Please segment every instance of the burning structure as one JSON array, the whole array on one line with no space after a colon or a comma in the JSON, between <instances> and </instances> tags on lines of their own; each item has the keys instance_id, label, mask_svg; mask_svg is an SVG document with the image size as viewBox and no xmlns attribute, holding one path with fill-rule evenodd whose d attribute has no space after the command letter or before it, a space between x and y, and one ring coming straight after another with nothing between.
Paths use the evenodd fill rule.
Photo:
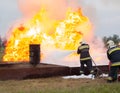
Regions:
<instances>
[{"instance_id":1,"label":"burning structure","mask_svg":"<svg viewBox=\"0 0 120 93\"><path fill-rule=\"evenodd\" d=\"M55 49L62 50L62 51L67 50L67 51L76 50L79 43L78 42L82 40L83 36L86 35L90 34L92 29L92 26L89 20L86 16L84 16L81 9L80 8L76 11L73 11L69 9L66 14L66 15L65 19L61 20L52 20L47 16L47 12L45 9L41 9L32 19L23 24L22 24L18 27L14 28L10 35L10 36L6 45L5 54L3 58L3 61L11 61L16 62L25 61L29 61L29 45L32 44L41 44L41 49L42 51ZM42 58L40 59L43 59L47 56L42 52Z\"/></svg>"}]
</instances>

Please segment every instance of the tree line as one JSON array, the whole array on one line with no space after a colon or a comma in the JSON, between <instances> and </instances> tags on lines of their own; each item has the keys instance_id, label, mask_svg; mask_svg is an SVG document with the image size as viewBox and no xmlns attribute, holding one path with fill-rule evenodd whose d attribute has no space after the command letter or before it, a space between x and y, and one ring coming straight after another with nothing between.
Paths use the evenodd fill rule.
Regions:
<instances>
[{"instance_id":1,"label":"tree line","mask_svg":"<svg viewBox=\"0 0 120 93\"><path fill-rule=\"evenodd\" d=\"M1 37L0 35L0 48L3 47L5 47L7 40L2 38Z\"/></svg>"}]
</instances>

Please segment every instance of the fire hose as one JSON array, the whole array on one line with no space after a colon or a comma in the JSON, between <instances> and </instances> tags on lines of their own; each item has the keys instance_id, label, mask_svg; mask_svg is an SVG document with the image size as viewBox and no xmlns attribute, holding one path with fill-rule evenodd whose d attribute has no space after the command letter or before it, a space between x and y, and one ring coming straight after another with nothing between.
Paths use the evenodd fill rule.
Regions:
<instances>
[{"instance_id":1,"label":"fire hose","mask_svg":"<svg viewBox=\"0 0 120 93\"><path fill-rule=\"evenodd\" d=\"M102 75L103 75L103 71L99 68L97 66L95 62L92 58L91 56L92 62L93 62L95 66L95 70L94 70L95 72L95 76L98 77L101 75ZM102 77L103 77L104 76L102 76Z\"/></svg>"}]
</instances>

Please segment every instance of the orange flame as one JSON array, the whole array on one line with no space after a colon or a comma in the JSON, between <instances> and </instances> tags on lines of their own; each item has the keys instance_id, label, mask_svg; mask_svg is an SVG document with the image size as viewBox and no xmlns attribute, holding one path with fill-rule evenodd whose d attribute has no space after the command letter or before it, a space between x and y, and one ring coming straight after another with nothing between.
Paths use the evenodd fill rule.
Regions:
<instances>
[{"instance_id":1,"label":"orange flame","mask_svg":"<svg viewBox=\"0 0 120 93\"><path fill-rule=\"evenodd\" d=\"M79 10L74 12L70 10L67 11L67 14L65 19L63 20L51 20L48 16L47 12L43 9L39 12L39 13L34 16L30 21L21 25L20 26L20 27L14 29L10 37L5 50L5 54L3 58L3 61L29 61L29 44L41 44L43 49L44 48L51 46L59 49L66 50L75 50L78 46L79 43L78 42L82 40L84 33L91 31L91 24L89 20L85 15L84 17L80 8Z\"/></svg>"}]
</instances>

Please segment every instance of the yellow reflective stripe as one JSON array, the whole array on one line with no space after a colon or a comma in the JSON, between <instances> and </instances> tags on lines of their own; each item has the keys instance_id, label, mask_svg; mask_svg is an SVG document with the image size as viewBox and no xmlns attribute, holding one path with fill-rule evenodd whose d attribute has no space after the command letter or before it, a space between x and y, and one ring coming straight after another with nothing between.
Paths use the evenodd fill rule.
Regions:
<instances>
[{"instance_id":1,"label":"yellow reflective stripe","mask_svg":"<svg viewBox=\"0 0 120 93\"><path fill-rule=\"evenodd\" d=\"M116 49L111 49L108 53L110 54L115 51L120 50L120 48L114 48Z\"/></svg>"},{"instance_id":2,"label":"yellow reflective stripe","mask_svg":"<svg viewBox=\"0 0 120 93\"><path fill-rule=\"evenodd\" d=\"M94 71L95 70L91 70L90 73L93 73Z\"/></svg>"},{"instance_id":3,"label":"yellow reflective stripe","mask_svg":"<svg viewBox=\"0 0 120 93\"><path fill-rule=\"evenodd\" d=\"M117 63L112 63L111 66L119 66L120 64L120 62L115 62Z\"/></svg>"},{"instance_id":4,"label":"yellow reflective stripe","mask_svg":"<svg viewBox=\"0 0 120 93\"><path fill-rule=\"evenodd\" d=\"M83 74L85 72L81 71L80 70L80 74Z\"/></svg>"},{"instance_id":5,"label":"yellow reflective stripe","mask_svg":"<svg viewBox=\"0 0 120 93\"><path fill-rule=\"evenodd\" d=\"M81 58L80 60L82 61L87 60L92 58L88 57L85 57L87 58Z\"/></svg>"},{"instance_id":6,"label":"yellow reflective stripe","mask_svg":"<svg viewBox=\"0 0 120 93\"><path fill-rule=\"evenodd\" d=\"M112 77L108 77L107 80L112 80Z\"/></svg>"},{"instance_id":7,"label":"yellow reflective stripe","mask_svg":"<svg viewBox=\"0 0 120 93\"><path fill-rule=\"evenodd\" d=\"M80 50L85 48L89 48L88 45L83 46L79 47Z\"/></svg>"}]
</instances>

